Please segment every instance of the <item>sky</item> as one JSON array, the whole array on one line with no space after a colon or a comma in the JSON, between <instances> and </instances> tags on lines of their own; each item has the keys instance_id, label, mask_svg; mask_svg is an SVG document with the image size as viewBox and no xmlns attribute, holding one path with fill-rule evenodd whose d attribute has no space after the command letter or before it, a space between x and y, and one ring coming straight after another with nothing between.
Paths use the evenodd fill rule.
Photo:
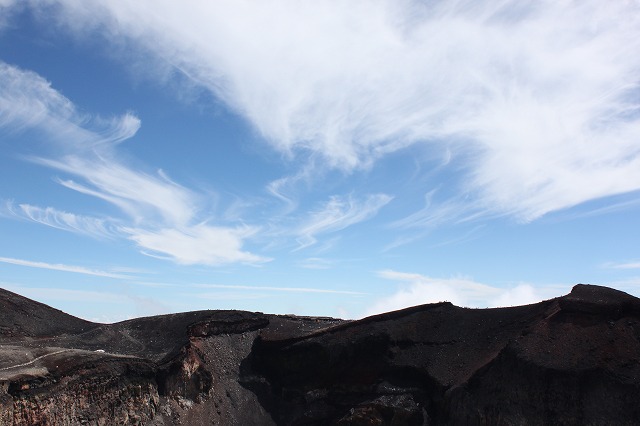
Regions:
<instances>
[{"instance_id":1,"label":"sky","mask_svg":"<svg viewBox=\"0 0 640 426\"><path fill-rule=\"evenodd\" d=\"M640 2L636 0L482 0L224 1L120 0L0 0L0 286L88 320L110 322L150 315L206 309L238 309L272 313L357 318L419 304L443 301L478 308L526 304L567 294L576 283L607 285L640 297Z\"/></svg>"}]
</instances>

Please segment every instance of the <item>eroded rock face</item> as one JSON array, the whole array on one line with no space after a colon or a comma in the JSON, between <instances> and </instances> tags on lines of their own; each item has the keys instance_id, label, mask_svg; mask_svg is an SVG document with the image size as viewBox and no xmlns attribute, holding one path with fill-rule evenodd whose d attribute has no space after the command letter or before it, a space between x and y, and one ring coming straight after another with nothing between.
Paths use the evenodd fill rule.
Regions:
<instances>
[{"instance_id":1,"label":"eroded rock face","mask_svg":"<svg viewBox=\"0 0 640 426\"><path fill-rule=\"evenodd\" d=\"M40 377L27 374L13 378L4 389L2 425L77 425L81 424L94 425L135 425L150 424L158 409L159 397L154 381L154 371L152 366L145 362L128 359L122 362L100 361L85 363L80 361L62 374L58 371ZM69 362L68 359L59 358L54 362Z\"/></svg>"},{"instance_id":2,"label":"eroded rock face","mask_svg":"<svg viewBox=\"0 0 640 426\"><path fill-rule=\"evenodd\" d=\"M499 309L464 309L445 303L422 306L341 325L299 338L272 338L266 333L257 340L250 357L245 361L246 385L255 390L278 424L289 425L450 425L640 424L640 300L618 291L594 286L576 286L569 296L528 306Z\"/></svg>"},{"instance_id":3,"label":"eroded rock face","mask_svg":"<svg viewBox=\"0 0 640 426\"><path fill-rule=\"evenodd\" d=\"M176 425L180 424L261 425L447 425L640 424L640 300L618 291L596 286L577 285L569 295L529 306L495 309L462 309L447 303L426 305L355 321L270 315L237 311L203 311L138 319L110 325L89 323L0 289L0 425Z\"/></svg>"},{"instance_id":4,"label":"eroded rock face","mask_svg":"<svg viewBox=\"0 0 640 426\"><path fill-rule=\"evenodd\" d=\"M232 425L266 425L275 424L254 393L239 383L241 362L250 354L255 339L267 327L290 336L303 335L315 330L344 322L334 319L287 317L237 311L204 311L144 318L108 325L87 322L4 290L0 290L0 425L192 425L209 424Z\"/></svg>"}]
</instances>

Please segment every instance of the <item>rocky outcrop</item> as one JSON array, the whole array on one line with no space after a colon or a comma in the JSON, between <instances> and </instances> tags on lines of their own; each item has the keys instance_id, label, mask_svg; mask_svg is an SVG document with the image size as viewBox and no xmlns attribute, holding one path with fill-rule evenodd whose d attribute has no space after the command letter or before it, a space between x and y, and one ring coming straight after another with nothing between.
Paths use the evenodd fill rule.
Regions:
<instances>
[{"instance_id":1,"label":"rocky outcrop","mask_svg":"<svg viewBox=\"0 0 640 426\"><path fill-rule=\"evenodd\" d=\"M153 384L153 370L147 363L128 360L124 362L102 362L76 365L73 372L69 372L61 377L53 376L38 378L26 377L14 379L8 386L2 424L39 425L133 425L150 424L158 409L159 399L157 389Z\"/></svg>"},{"instance_id":2,"label":"rocky outcrop","mask_svg":"<svg viewBox=\"0 0 640 426\"><path fill-rule=\"evenodd\" d=\"M295 336L344 322L336 319L270 315L238 311L203 311L143 318L107 325L88 322L7 291L0 289L0 425L176 425L181 424L264 425L275 424L254 393L239 383L241 362L250 354L254 341L265 328Z\"/></svg>"},{"instance_id":3,"label":"rocky outcrop","mask_svg":"<svg viewBox=\"0 0 640 426\"><path fill-rule=\"evenodd\" d=\"M640 424L640 301L624 293L601 287L579 285L567 296L533 305L499 309L464 309L445 303L422 306L341 325L299 338L288 339L272 338L265 334L257 340L250 358L245 363L247 386L256 390L263 404L269 408L278 424L295 425L396 425L458 425Z\"/></svg>"},{"instance_id":4,"label":"rocky outcrop","mask_svg":"<svg viewBox=\"0 0 640 426\"><path fill-rule=\"evenodd\" d=\"M203 311L138 319L110 325L88 323L6 291L0 291L0 425L220 424L225 425L451 425L640 424L640 299L605 287L578 285L566 296L532 305L495 309L464 309L445 303L425 305L355 321L272 315L235 311Z\"/></svg>"}]
</instances>

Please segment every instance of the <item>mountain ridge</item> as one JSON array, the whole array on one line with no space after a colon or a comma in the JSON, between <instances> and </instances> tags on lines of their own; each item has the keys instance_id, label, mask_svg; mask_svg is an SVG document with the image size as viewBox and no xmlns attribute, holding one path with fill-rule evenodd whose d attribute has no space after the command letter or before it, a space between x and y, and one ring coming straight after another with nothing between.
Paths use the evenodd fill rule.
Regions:
<instances>
[{"instance_id":1,"label":"mountain ridge","mask_svg":"<svg viewBox=\"0 0 640 426\"><path fill-rule=\"evenodd\" d=\"M112 324L91 323L0 288L0 408L0 425L115 424L164 425L185 424L264 425L380 425L513 424L637 424L640 420L640 299L607 287L579 284L567 295L533 304L507 308L479 309L461 308L445 302L414 307L352 321L320 317L301 317L241 311L198 311L134 319Z\"/></svg>"}]
</instances>

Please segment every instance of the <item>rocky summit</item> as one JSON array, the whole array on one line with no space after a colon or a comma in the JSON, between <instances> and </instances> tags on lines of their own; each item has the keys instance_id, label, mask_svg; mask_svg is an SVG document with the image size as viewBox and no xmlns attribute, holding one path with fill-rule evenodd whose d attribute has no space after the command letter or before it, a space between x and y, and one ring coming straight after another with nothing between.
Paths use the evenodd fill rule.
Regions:
<instances>
[{"instance_id":1,"label":"rocky summit","mask_svg":"<svg viewBox=\"0 0 640 426\"><path fill-rule=\"evenodd\" d=\"M625 293L600 286L578 285L566 296L526 306L491 309L466 309L447 303L429 304L354 321L325 318L272 315L239 311L202 311L150 317L110 324L90 323L7 291L0 289L0 425L439 425L640 425L640 300Z\"/></svg>"}]
</instances>

